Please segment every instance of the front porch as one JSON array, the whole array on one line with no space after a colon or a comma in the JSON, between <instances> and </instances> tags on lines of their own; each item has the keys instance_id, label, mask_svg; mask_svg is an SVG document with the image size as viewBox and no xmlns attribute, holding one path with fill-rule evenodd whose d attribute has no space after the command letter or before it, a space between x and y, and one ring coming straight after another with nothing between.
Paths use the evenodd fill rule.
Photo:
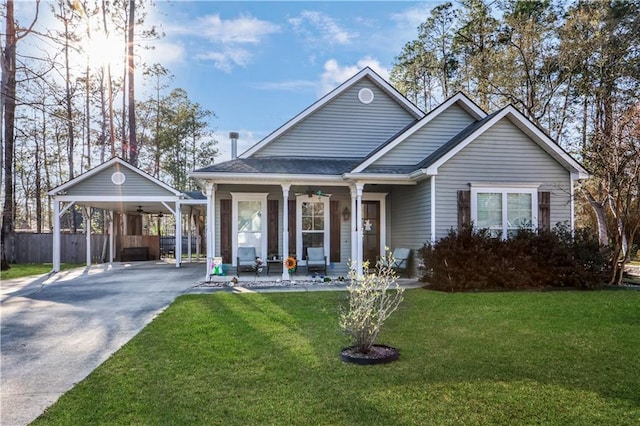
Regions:
<instances>
[{"instance_id":1,"label":"front porch","mask_svg":"<svg viewBox=\"0 0 640 426\"><path fill-rule=\"evenodd\" d=\"M287 281L292 280L301 272L307 274L308 248L319 249L324 255L326 269L316 274L333 278L347 276L351 266L361 271L366 262L373 264L385 254L385 247L391 247L389 236L390 223L388 197L392 189L389 185L372 185L357 184L337 183L320 185L312 182L301 184L270 184L253 182L239 183L205 183L207 230L207 259L209 267L206 273L206 279L223 269L225 274L242 277L256 275L251 271L238 270L240 248L250 248L258 261L263 263L263 275ZM291 274L283 265L287 258L296 259L297 273Z\"/></svg>"}]
</instances>

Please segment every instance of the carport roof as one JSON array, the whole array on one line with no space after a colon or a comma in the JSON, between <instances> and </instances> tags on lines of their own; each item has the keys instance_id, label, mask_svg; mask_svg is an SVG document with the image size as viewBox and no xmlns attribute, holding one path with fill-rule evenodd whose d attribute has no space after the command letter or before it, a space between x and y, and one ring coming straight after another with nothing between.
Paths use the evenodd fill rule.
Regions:
<instances>
[{"instance_id":1,"label":"carport roof","mask_svg":"<svg viewBox=\"0 0 640 426\"><path fill-rule=\"evenodd\" d=\"M134 166L119 157L113 158L51 190L47 193L59 201L75 202L85 206L126 213L172 213L173 206L167 203L174 204L181 200L200 200L204 198L194 193L184 193L174 188Z\"/></svg>"}]
</instances>

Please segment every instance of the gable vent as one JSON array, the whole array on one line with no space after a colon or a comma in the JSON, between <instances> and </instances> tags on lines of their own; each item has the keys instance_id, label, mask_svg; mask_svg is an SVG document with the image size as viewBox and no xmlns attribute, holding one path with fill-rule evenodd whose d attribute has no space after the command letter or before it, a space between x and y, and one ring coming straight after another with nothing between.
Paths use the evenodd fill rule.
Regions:
<instances>
[{"instance_id":1,"label":"gable vent","mask_svg":"<svg viewBox=\"0 0 640 426\"><path fill-rule=\"evenodd\" d=\"M361 103L365 104L369 104L373 101L374 97L374 94L372 90L368 88L363 88L359 90L358 94L358 98Z\"/></svg>"}]
</instances>

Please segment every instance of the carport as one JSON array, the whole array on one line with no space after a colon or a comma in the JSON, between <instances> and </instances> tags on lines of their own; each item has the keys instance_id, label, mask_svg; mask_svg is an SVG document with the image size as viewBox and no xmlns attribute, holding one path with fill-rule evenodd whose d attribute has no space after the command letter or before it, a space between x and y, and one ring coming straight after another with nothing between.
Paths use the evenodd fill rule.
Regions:
<instances>
[{"instance_id":1,"label":"carport","mask_svg":"<svg viewBox=\"0 0 640 426\"><path fill-rule=\"evenodd\" d=\"M175 219L175 248L176 268L182 263L183 207L188 206L189 226L195 222L194 218L203 216L208 207L206 198L200 194L181 192L119 158L115 157L110 160L47 192L53 199L53 271L57 273L60 269L61 216L74 205L81 209L85 224L90 223L91 209L100 209L106 212L108 223L108 252L107 257L109 264L126 251L131 258L160 256L159 237L157 247L153 239L142 236L141 214L151 214L159 216L172 215ZM92 264L91 241L91 226L84 226L87 242L86 259L87 267ZM121 237L120 244L123 253L116 253L116 235ZM191 254L191 245L189 240L189 258Z\"/></svg>"}]
</instances>

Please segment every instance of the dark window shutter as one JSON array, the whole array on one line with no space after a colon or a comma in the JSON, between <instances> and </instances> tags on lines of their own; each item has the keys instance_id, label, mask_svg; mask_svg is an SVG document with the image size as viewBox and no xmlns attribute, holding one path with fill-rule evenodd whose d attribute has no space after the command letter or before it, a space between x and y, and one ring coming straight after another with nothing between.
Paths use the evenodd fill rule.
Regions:
<instances>
[{"instance_id":1,"label":"dark window shutter","mask_svg":"<svg viewBox=\"0 0 640 426\"><path fill-rule=\"evenodd\" d=\"M228 264L232 263L232 201L227 199L220 199L220 245L221 255L224 263Z\"/></svg>"},{"instance_id":2,"label":"dark window shutter","mask_svg":"<svg viewBox=\"0 0 640 426\"><path fill-rule=\"evenodd\" d=\"M330 262L340 262L340 227L341 223L340 202L338 201L330 201Z\"/></svg>"},{"instance_id":3,"label":"dark window shutter","mask_svg":"<svg viewBox=\"0 0 640 426\"><path fill-rule=\"evenodd\" d=\"M458 213L458 231L465 227L470 226L471 222L471 191L465 190L467 191L458 191L457 195L458 203L457 201Z\"/></svg>"},{"instance_id":4,"label":"dark window shutter","mask_svg":"<svg viewBox=\"0 0 640 426\"><path fill-rule=\"evenodd\" d=\"M295 257L296 257L296 200L288 200L288 215L289 249L289 255Z\"/></svg>"},{"instance_id":5,"label":"dark window shutter","mask_svg":"<svg viewBox=\"0 0 640 426\"><path fill-rule=\"evenodd\" d=\"M538 192L538 228L544 231L548 231L551 229L550 206L551 208L550 197L550 192Z\"/></svg>"},{"instance_id":6,"label":"dark window shutter","mask_svg":"<svg viewBox=\"0 0 640 426\"><path fill-rule=\"evenodd\" d=\"M278 209L279 205L278 200L268 200L267 205L268 227L268 238L267 242L268 252L266 255L279 253L278 240Z\"/></svg>"}]
</instances>

